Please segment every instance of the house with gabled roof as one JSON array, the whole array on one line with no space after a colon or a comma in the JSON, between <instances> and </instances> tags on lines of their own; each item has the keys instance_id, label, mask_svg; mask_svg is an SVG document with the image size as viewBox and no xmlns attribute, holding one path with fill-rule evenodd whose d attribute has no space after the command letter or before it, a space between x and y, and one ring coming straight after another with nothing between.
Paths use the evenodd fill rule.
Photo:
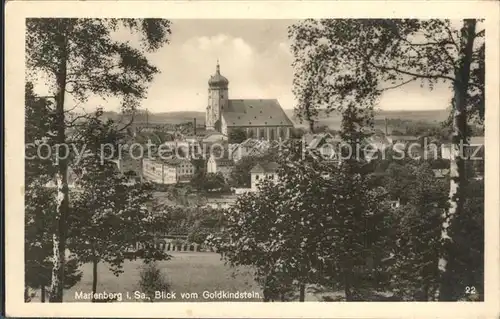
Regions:
<instances>
[{"instance_id":1,"label":"house with gabled roof","mask_svg":"<svg viewBox=\"0 0 500 319\"><path fill-rule=\"evenodd\" d=\"M207 161L207 173L212 173L214 174L221 173L227 181L229 179L234 168L234 163L232 159L225 157L215 156L215 154L211 154L208 160Z\"/></svg>"},{"instance_id":2,"label":"house with gabled roof","mask_svg":"<svg viewBox=\"0 0 500 319\"><path fill-rule=\"evenodd\" d=\"M251 179L251 190L256 191L260 182L264 180L269 180L277 182L278 178L278 174L277 172L279 167L278 163L274 162L265 162L256 164L250 171Z\"/></svg>"},{"instance_id":3,"label":"house with gabled roof","mask_svg":"<svg viewBox=\"0 0 500 319\"><path fill-rule=\"evenodd\" d=\"M229 157L236 162L240 161L243 157L252 156L261 156L265 154L272 146L272 142L265 140L261 140L250 138L239 144L231 144L229 148Z\"/></svg>"}]
</instances>

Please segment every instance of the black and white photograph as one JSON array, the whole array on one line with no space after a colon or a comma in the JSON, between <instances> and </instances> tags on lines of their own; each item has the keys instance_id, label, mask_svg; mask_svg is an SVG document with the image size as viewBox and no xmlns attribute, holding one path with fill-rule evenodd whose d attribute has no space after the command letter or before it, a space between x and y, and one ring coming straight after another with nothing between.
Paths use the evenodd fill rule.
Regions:
<instances>
[{"instance_id":1,"label":"black and white photograph","mask_svg":"<svg viewBox=\"0 0 500 319\"><path fill-rule=\"evenodd\" d=\"M24 209L23 227L24 247L19 243L17 254L25 273L15 281L24 290L24 304L133 303L142 310L161 302L167 310L172 303L184 303L197 315L204 315L193 305L237 302L244 309L279 303L303 304L355 302L428 303L482 304L498 297L486 277L487 246L498 248L498 238L486 237L489 214L498 215L498 188L498 168L498 136L487 137L486 131L497 132L498 123L490 119L498 114L498 82L492 87L493 99L486 99L488 72L499 72L486 68L488 19L473 14L462 18L358 17L242 18L174 18L166 12L149 17L33 16L24 18L24 61L24 118L24 123L18 123L17 139L24 137L23 193ZM494 206L484 199L494 193Z\"/></svg>"}]
</instances>

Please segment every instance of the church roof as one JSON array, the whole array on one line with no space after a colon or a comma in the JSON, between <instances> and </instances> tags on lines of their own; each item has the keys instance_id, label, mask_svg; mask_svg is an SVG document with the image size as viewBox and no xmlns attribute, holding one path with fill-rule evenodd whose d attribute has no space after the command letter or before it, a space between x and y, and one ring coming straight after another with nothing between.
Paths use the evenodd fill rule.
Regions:
<instances>
[{"instance_id":1,"label":"church roof","mask_svg":"<svg viewBox=\"0 0 500 319\"><path fill-rule=\"evenodd\" d=\"M228 127L235 126L293 126L293 124L283 110L277 99L233 99L228 101L228 105L226 109L222 110L222 115L224 118Z\"/></svg>"}]
</instances>

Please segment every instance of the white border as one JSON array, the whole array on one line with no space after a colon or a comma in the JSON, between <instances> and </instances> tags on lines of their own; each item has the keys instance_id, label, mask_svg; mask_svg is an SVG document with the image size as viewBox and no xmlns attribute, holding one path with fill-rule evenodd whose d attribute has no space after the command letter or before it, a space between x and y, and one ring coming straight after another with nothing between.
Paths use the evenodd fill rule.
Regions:
<instances>
[{"instance_id":1,"label":"white border","mask_svg":"<svg viewBox=\"0 0 500 319\"><path fill-rule=\"evenodd\" d=\"M397 318L404 317L481 318L499 317L499 198L499 68L499 3L494 1L351 1L347 2L297 1L212 1L185 2L173 1L15 1L6 3L6 75L5 79L6 169L6 310L7 316L122 317L281 317L313 317L317 318L338 317L350 318L367 317ZM485 291L486 298L484 303L407 303L403 302L323 303L310 302L304 303L154 303L111 303L107 304L69 303L58 304L24 303L23 297L24 249L24 187L24 124L24 18L29 17L160 17L172 19L244 19L248 18L261 19L342 18L350 17L355 18L448 18L481 17L486 19L487 98L486 129L486 200Z\"/></svg>"}]
</instances>

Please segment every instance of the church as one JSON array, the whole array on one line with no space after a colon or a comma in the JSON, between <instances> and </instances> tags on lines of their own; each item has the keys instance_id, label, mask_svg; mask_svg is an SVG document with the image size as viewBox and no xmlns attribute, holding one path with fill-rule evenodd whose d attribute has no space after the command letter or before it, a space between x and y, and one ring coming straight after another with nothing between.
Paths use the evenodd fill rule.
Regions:
<instances>
[{"instance_id":1,"label":"church","mask_svg":"<svg viewBox=\"0 0 500 319\"><path fill-rule=\"evenodd\" d=\"M293 127L293 123L288 117L282 108L277 99L229 99L228 90L229 80L221 74L218 60L215 74L211 76L208 82L209 86L208 91L208 105L206 111L206 116L205 125L207 130L214 130L219 132L226 136L230 134L232 130L239 129L243 130L246 134L248 138L253 138L270 140L287 139L290 137L290 131Z\"/></svg>"}]
</instances>

